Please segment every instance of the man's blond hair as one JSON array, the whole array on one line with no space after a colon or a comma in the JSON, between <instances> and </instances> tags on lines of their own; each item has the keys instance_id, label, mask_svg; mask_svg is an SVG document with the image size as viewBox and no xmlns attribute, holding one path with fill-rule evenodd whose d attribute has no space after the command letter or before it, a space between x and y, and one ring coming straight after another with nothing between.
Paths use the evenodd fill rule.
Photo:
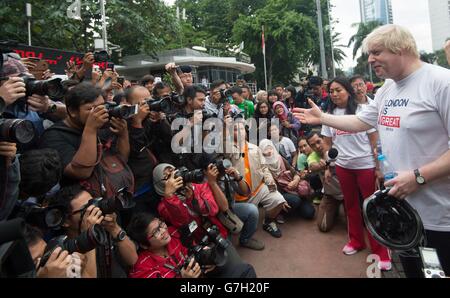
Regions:
<instances>
[{"instance_id":1,"label":"man's blond hair","mask_svg":"<svg viewBox=\"0 0 450 298\"><path fill-rule=\"evenodd\" d=\"M395 54L399 54L404 51L418 58L420 57L417 47L416 41L410 31L402 26L389 24L377 28L365 38L363 42L362 49L364 53L369 53L370 49L375 46L382 46L388 50Z\"/></svg>"}]
</instances>

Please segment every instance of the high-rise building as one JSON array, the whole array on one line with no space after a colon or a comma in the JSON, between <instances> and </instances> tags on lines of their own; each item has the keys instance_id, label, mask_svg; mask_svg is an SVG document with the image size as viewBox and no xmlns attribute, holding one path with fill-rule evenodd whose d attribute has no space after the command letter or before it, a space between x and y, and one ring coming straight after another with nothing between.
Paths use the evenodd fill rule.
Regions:
<instances>
[{"instance_id":1,"label":"high-rise building","mask_svg":"<svg viewBox=\"0 0 450 298\"><path fill-rule=\"evenodd\" d=\"M429 11L431 27L433 51L441 50L447 38L450 38L450 0L429 0Z\"/></svg>"},{"instance_id":2,"label":"high-rise building","mask_svg":"<svg viewBox=\"0 0 450 298\"><path fill-rule=\"evenodd\" d=\"M383 24L393 24L393 16L392 9L391 0L360 0L361 20L364 23L372 21L379 21Z\"/></svg>"}]
</instances>

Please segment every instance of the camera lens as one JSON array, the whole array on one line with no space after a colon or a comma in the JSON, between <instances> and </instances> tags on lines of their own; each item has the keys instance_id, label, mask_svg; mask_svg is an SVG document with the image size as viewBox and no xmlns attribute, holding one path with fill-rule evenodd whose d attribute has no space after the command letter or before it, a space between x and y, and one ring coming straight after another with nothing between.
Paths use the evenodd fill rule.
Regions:
<instances>
[{"instance_id":1,"label":"camera lens","mask_svg":"<svg viewBox=\"0 0 450 298\"><path fill-rule=\"evenodd\" d=\"M48 210L45 215L45 222L48 228L55 228L60 227L63 223L64 218L64 214L60 209L54 208Z\"/></svg>"},{"instance_id":2,"label":"camera lens","mask_svg":"<svg viewBox=\"0 0 450 298\"><path fill-rule=\"evenodd\" d=\"M15 143L26 144L30 143L35 137L35 132L34 127L31 121L19 119L0 119L0 139L7 142L11 142Z\"/></svg>"}]
</instances>

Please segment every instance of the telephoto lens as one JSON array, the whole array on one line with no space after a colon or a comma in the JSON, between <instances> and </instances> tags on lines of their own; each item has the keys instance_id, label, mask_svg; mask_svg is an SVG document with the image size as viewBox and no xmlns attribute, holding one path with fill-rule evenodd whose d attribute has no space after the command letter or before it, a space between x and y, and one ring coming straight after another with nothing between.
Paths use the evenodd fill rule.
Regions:
<instances>
[{"instance_id":1,"label":"telephoto lens","mask_svg":"<svg viewBox=\"0 0 450 298\"><path fill-rule=\"evenodd\" d=\"M26 95L27 97L35 94L43 96L49 96L50 99L55 100L60 100L64 97L65 91L60 78L56 78L47 80L37 80L33 77L24 75L20 77L22 77L26 86ZM20 100L24 100L27 98L19 99Z\"/></svg>"},{"instance_id":2,"label":"telephoto lens","mask_svg":"<svg viewBox=\"0 0 450 298\"><path fill-rule=\"evenodd\" d=\"M175 175L175 178L182 177L185 184L188 183L194 183L199 184L203 182L205 177L204 174L203 170L198 169L191 171L189 171L186 167L182 167L177 170L177 171Z\"/></svg>"},{"instance_id":3,"label":"telephoto lens","mask_svg":"<svg viewBox=\"0 0 450 298\"><path fill-rule=\"evenodd\" d=\"M113 102L108 102L104 104L108 112L110 118L115 117L113 118L123 119L127 120L137 114L139 109L138 105L134 105L130 106L126 105L118 105L117 103Z\"/></svg>"},{"instance_id":4,"label":"telephoto lens","mask_svg":"<svg viewBox=\"0 0 450 298\"><path fill-rule=\"evenodd\" d=\"M32 122L28 120L18 119L8 119L0 118L0 141L15 143L25 145L31 142L35 137L35 131L34 126Z\"/></svg>"}]
</instances>

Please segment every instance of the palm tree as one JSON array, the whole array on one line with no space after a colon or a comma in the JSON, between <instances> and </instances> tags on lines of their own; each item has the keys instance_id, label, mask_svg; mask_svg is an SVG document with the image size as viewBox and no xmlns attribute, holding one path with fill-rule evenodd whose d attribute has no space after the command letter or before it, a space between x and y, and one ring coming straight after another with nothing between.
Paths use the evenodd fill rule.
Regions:
<instances>
[{"instance_id":1,"label":"palm tree","mask_svg":"<svg viewBox=\"0 0 450 298\"><path fill-rule=\"evenodd\" d=\"M354 44L353 49L353 59L355 59L358 51L362 46L362 44L364 40L373 30L382 25L384 25L379 21L369 21L371 22L363 23L356 23L351 26L354 28L358 27L358 29L357 33L350 38L348 45L350 48L351 44Z\"/></svg>"}]
</instances>

